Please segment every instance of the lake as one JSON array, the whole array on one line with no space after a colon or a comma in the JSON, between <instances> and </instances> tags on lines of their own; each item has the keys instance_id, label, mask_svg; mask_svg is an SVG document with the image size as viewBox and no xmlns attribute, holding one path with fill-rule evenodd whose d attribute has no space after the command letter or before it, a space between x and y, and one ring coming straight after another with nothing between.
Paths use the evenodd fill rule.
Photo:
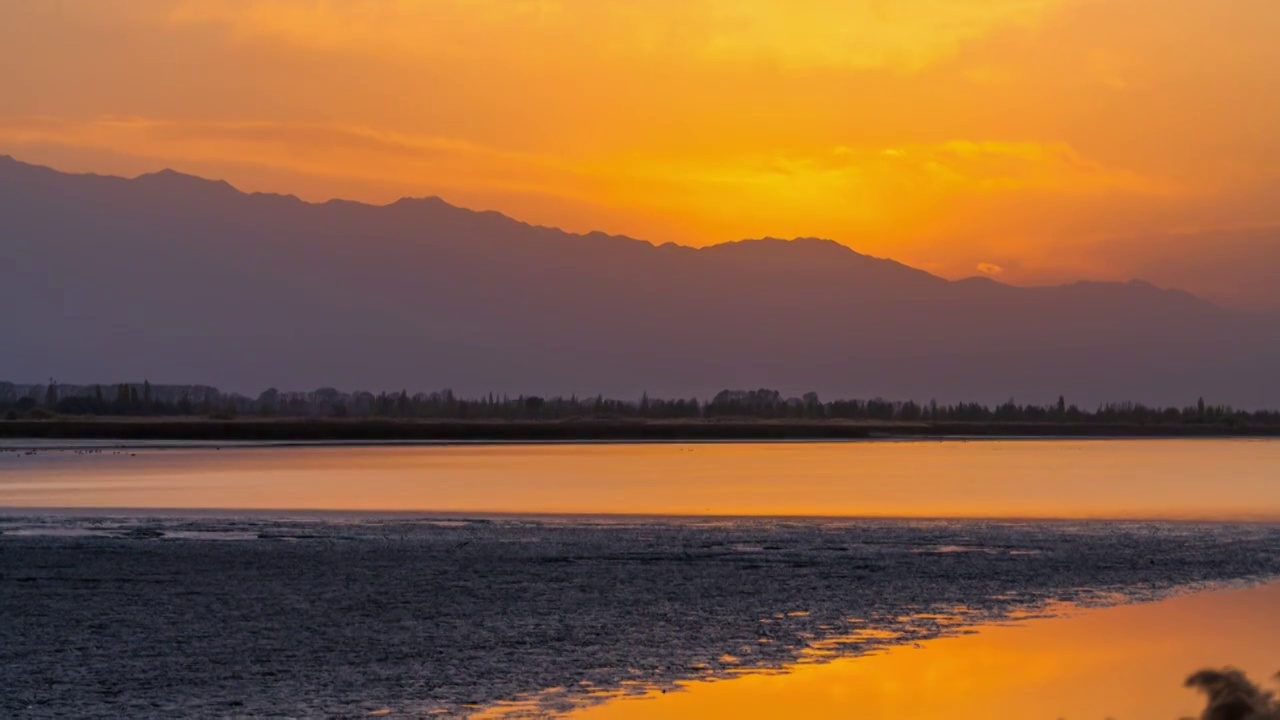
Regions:
<instances>
[{"instance_id":1,"label":"lake","mask_svg":"<svg viewBox=\"0 0 1280 720\"><path fill-rule=\"evenodd\" d=\"M0 452L0 506L378 511L476 513L910 517L1146 518L1280 520L1280 440L1157 440L878 441L834 443L411 446L365 447L223 447L219 449L48 450Z\"/></svg>"},{"instance_id":2,"label":"lake","mask_svg":"<svg viewBox=\"0 0 1280 720\"><path fill-rule=\"evenodd\" d=\"M1175 705L1187 708L1181 677L1205 663L1263 664L1258 644L1280 634L1273 612L1252 612L1214 645L1170 641L1199 636L1195 608L1179 610L1182 596L1214 598L1222 618L1273 605L1280 558L1280 508L1280 442L1247 440L1027 441L760 444L118 448L100 445L4 447L0 471L0 714L25 717L122 716L548 715L581 713L602 717L739 715L749 708L793 709L796 717L845 717L858 702L894 707L885 689L928 691L963 705L951 717L989 717L1002 698L1058 687L1063 708L1098 708L1125 696L1117 674L1104 672L1108 633L1142 626L1168 662L1146 676L1145 693L1166 685ZM1075 630L1053 630L1052 617L1088 608L1149 613L1168 606L1181 621L1102 620ZM1006 636L1012 619L1025 624L1028 635ZM1022 717L1060 717L1049 705ZM1244 595L1214 595L1225 588L1255 588ZM1043 671L1024 682L1013 669ZM942 678L932 691L921 678Z\"/></svg>"},{"instance_id":3,"label":"lake","mask_svg":"<svg viewBox=\"0 0 1280 720\"><path fill-rule=\"evenodd\" d=\"M857 718L861 720L1063 720L1171 720L1198 717L1205 699L1181 683L1192 671L1206 667L1238 666L1262 686L1280 667L1280 624L1274 617L1280 602L1280 584L1242 590L1210 591L1154 603L1085 610L1066 609L1060 617L977 627L967 634L912 644L899 644L865 657L795 665L786 673L746 673L730 681L685 683L678 692L653 691L628 695L572 713L573 720L692 720L700 718Z\"/></svg>"}]
</instances>

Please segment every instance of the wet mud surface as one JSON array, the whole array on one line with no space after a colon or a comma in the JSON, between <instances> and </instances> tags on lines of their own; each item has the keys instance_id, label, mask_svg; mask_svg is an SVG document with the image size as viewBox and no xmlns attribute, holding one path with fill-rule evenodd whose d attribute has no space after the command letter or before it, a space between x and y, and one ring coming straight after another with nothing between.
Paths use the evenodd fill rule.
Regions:
<instances>
[{"instance_id":1,"label":"wet mud surface","mask_svg":"<svg viewBox=\"0 0 1280 720\"><path fill-rule=\"evenodd\" d=\"M937 521L767 520L468 519L37 516L0 516L0 715L7 717L318 716L359 716L388 709L397 715L464 714L502 700L545 696L551 711L621 687L653 688L681 680L865 652L885 643L920 640L970 624L1039 611L1056 601L1092 604L1149 600L1185 589L1270 579L1280 574L1280 527L1263 525Z\"/></svg>"}]
</instances>

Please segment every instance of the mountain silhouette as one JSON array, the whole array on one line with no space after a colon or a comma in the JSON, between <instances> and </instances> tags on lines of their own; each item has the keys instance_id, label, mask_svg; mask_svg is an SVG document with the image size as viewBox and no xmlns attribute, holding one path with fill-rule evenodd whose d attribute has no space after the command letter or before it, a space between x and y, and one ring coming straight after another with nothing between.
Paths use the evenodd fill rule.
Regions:
<instances>
[{"instance_id":1,"label":"mountain silhouette","mask_svg":"<svg viewBox=\"0 0 1280 720\"><path fill-rule=\"evenodd\" d=\"M724 388L773 387L792 395L813 389L824 396L1047 402L1062 394L1082 406L1120 399L1156 404L1193 404L1198 396L1247 408L1280 405L1280 317L1228 310L1187 294L1136 281L1022 288L985 278L951 281L826 240L745 240L698 249L594 233L580 235L452 206L439 198L403 199L383 207L339 200L312 204L290 196L241 192L229 185L167 170L130 179L66 174L0 156L0 316L5 335L0 376L12 380L202 382L250 393L268 387L450 388L462 394L503 393L709 396Z\"/></svg>"}]
</instances>

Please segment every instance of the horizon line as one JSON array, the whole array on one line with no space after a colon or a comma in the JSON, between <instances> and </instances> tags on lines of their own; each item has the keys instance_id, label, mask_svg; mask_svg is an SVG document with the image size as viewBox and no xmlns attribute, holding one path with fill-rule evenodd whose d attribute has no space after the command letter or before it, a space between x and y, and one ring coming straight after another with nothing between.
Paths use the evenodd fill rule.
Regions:
<instances>
[{"instance_id":1,"label":"horizon line","mask_svg":"<svg viewBox=\"0 0 1280 720\"><path fill-rule=\"evenodd\" d=\"M1047 402L1020 402L1013 396L1000 403L987 403L974 400L939 402L935 397L923 401L912 398L887 398L883 396L846 396L823 399L819 393L812 391L791 395L772 388L724 388L708 396L672 396L653 394L643 390L639 398L624 398L601 393L540 395L535 393L490 392L470 395L457 394L449 387L433 390L380 390L376 391L361 389L342 390L333 386L322 386L308 390L282 390L273 385L258 392L256 396L223 390L215 384L136 381L97 383L58 382L52 377L50 382L18 382L0 379L0 387L31 388L67 387L82 390L101 389L104 393L122 386L140 389L147 385L154 389L199 388L212 390L227 399L240 399L256 402L264 394L273 391L280 395L311 395L324 391L334 391L340 398L367 394L375 398L404 396L411 400L418 398L431 399L450 397L456 402L479 403L491 402L504 404L533 399L551 403L567 403L588 404L599 399L606 403L637 407L645 401L667 403L696 401L703 406L710 406L720 394L747 395L770 392L778 396L777 405L788 405L795 401L805 402L805 396L812 394L818 406L839 403L883 403L896 406L913 404L923 409L935 404L941 409L978 406L986 410L995 410L1010 404L1019 408L1043 408L1055 405L1062 399L1066 408L1083 413L1093 413L1101 409L1130 407L1149 411L1182 410L1196 406L1197 401L1182 405L1148 404L1131 400L1114 400L1099 402L1094 410L1074 404L1060 392L1057 398ZM1215 404L1201 395L1196 399L1209 409L1256 413L1280 412L1280 407L1244 410L1229 404ZM88 397L78 394L58 397Z\"/></svg>"},{"instance_id":2,"label":"horizon line","mask_svg":"<svg viewBox=\"0 0 1280 720\"><path fill-rule=\"evenodd\" d=\"M439 195L406 195L385 203L379 203L333 196L325 200L307 200L293 193L243 190L226 179L208 177L176 169L168 164L157 170L139 173L133 176L94 172L74 172L47 165L25 161L8 152L0 152L0 161L7 160L19 165L71 177L87 177L132 182L150 178L172 176L194 180L213 186L222 186L243 197L265 197L289 200L313 207L333 205L352 205L373 209L385 209L413 203L437 203L451 209L479 215L495 216L512 223L534 229L548 230L584 239L598 237L644 244L656 249L671 247L693 251L701 251L746 243L826 243L859 257L889 263L918 272L948 283L983 281L1006 287L1023 289L1064 288L1081 285L1128 285L1141 284L1166 292L1182 293L1212 306L1233 312L1256 314L1267 314L1271 309L1226 306L1183 288L1161 285L1137 276L1122 280L1102 280L1085 277L1059 283L1023 285L1011 283L980 271L952 279L890 257L867 253L835 238L799 235L790 237L760 236L715 241L702 245L695 245L668 240L662 242L631 235L600 230L574 231L555 225L543 225L522 220L500 210L475 208L457 204ZM1280 225L1242 225L1235 230L1268 229ZM1186 230L1178 234L1190 234L1206 230Z\"/></svg>"}]
</instances>

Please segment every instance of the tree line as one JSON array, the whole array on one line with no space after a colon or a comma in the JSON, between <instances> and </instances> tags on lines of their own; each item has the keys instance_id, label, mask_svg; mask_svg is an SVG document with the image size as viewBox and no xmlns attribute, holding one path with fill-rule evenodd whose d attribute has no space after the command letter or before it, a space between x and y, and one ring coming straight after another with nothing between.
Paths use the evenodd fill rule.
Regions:
<instances>
[{"instance_id":1,"label":"tree line","mask_svg":"<svg viewBox=\"0 0 1280 720\"><path fill-rule=\"evenodd\" d=\"M902 422L961 422L1280 425L1280 411L1244 411L1199 400L1185 407L1154 407L1128 402L1106 404L1086 410L1059 397L1056 402L1042 405L1011 400L998 405L854 399L823 401L813 392L797 397L786 397L776 390L724 390L706 402L697 398L665 399L643 395L634 401L594 396L551 397L494 395L464 398L448 390L430 393L342 391L327 387L307 392L285 392L271 387L254 398L201 385L153 385L149 382L106 385L61 385L51 380L48 384L24 385L0 382L0 417L11 419L69 416L199 416L217 418L376 418L462 420L533 420L612 419L695 420L740 418L775 420L828 420Z\"/></svg>"}]
</instances>

